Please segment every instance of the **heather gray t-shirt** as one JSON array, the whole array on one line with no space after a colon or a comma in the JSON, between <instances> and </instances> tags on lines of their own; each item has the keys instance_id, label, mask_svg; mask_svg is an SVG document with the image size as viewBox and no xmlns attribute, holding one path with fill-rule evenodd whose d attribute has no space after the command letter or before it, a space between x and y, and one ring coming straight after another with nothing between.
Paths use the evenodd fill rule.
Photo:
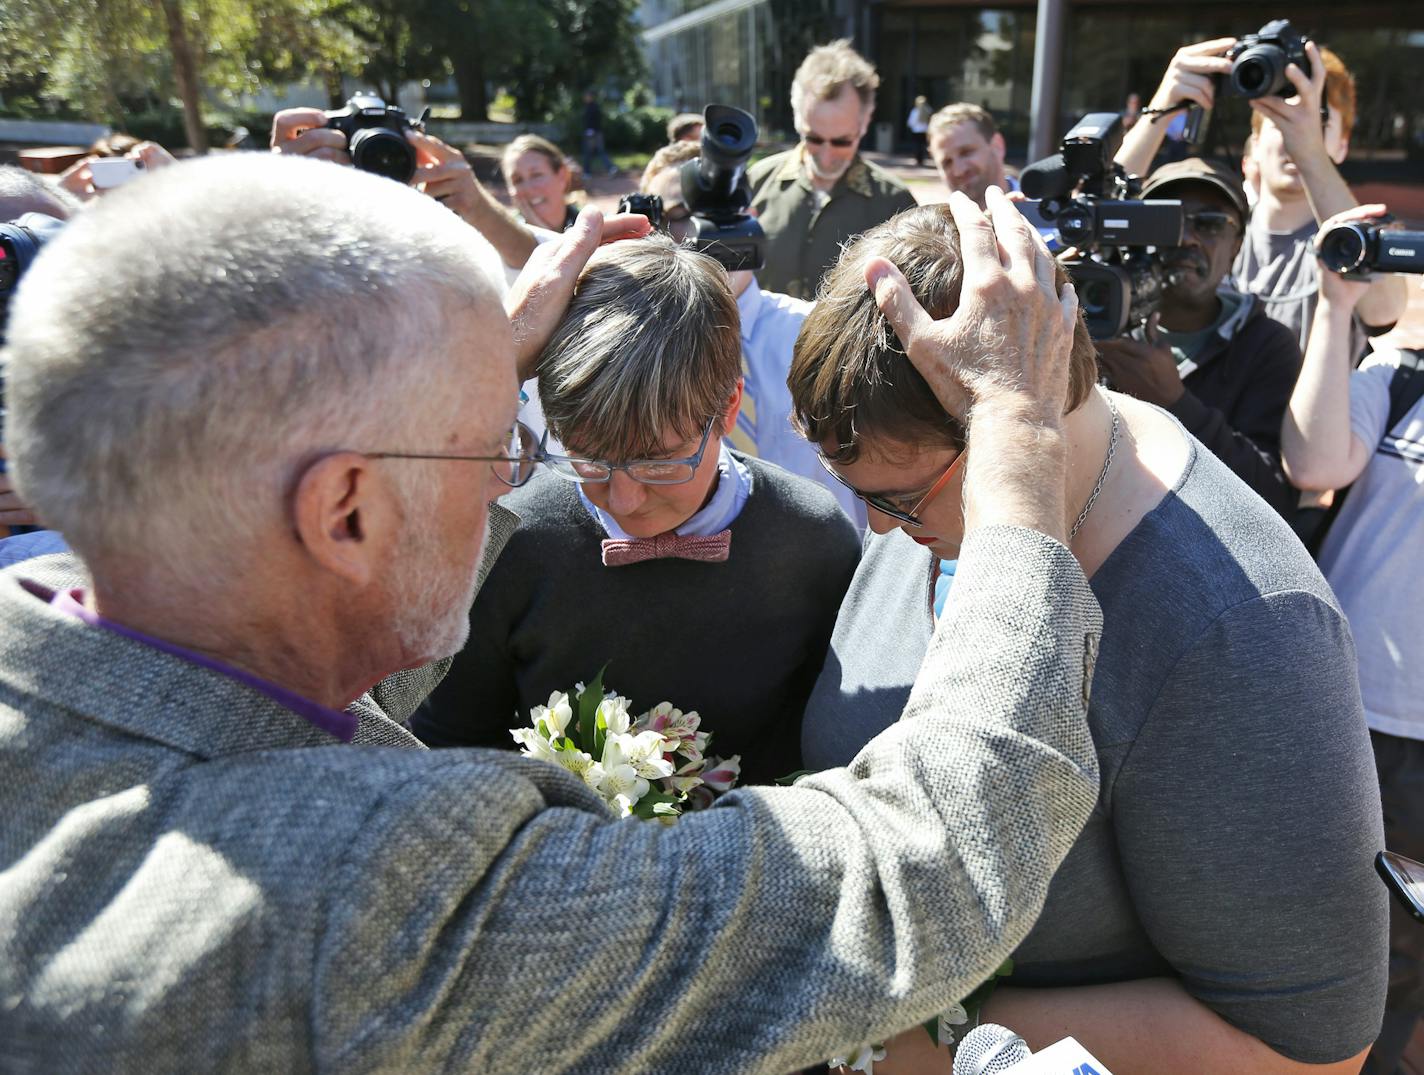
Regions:
<instances>
[{"instance_id":1,"label":"heather gray t-shirt","mask_svg":"<svg viewBox=\"0 0 1424 1075\"><path fill-rule=\"evenodd\" d=\"M1319 226L1313 221L1292 232L1269 231L1261 214L1256 214L1248 223L1233 271L1238 289L1261 298L1267 316L1290 329L1297 337L1301 350L1305 350L1319 294L1319 265L1312 246ZM1351 356L1357 360L1367 344L1368 336L1358 317L1352 317Z\"/></svg>"},{"instance_id":2,"label":"heather gray t-shirt","mask_svg":"<svg viewBox=\"0 0 1424 1075\"><path fill-rule=\"evenodd\" d=\"M1100 804L1051 884L1045 912L1015 955L1014 986L1075 986L1168 975L1228 1021L1296 1061L1325 1064L1352 1056L1370 1044L1380 1026L1386 978L1386 894L1371 866L1383 839L1375 771L1355 674L1354 649L1343 615L1316 567L1282 519L1195 440L1179 484L1132 531L1090 581L1106 618L1088 717L1102 764ZM898 530L871 538L838 618L828 659L805 712L802 753L810 769L842 764L900 715L931 636L932 555Z\"/></svg>"},{"instance_id":3,"label":"heather gray t-shirt","mask_svg":"<svg viewBox=\"0 0 1424 1075\"><path fill-rule=\"evenodd\" d=\"M1371 448L1371 459L1353 486L1321 548L1320 565L1347 614L1357 643L1360 681L1367 723L1372 729L1396 736L1424 740L1424 573L1420 569L1420 543L1424 533L1424 399L1414 405L1391 430L1386 428L1390 407L1390 382L1399 363L1399 352L1389 351L1372 356L1351 378L1349 387L1352 436Z\"/></svg>"}]
</instances>

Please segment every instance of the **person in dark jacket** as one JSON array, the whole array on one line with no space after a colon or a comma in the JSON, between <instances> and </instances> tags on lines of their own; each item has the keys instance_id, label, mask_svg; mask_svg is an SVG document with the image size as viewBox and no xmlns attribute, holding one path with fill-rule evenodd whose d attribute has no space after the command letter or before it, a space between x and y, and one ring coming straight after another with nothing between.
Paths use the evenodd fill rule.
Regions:
<instances>
[{"instance_id":1,"label":"person in dark jacket","mask_svg":"<svg viewBox=\"0 0 1424 1075\"><path fill-rule=\"evenodd\" d=\"M1299 345L1290 331L1266 316L1260 300L1223 284L1241 244L1249 207L1236 171L1197 157L1158 168L1143 187L1143 197L1181 199L1186 218L1182 245L1165 252L1169 276L1158 314L1129 337L1099 343L1100 364L1112 385L1120 391L1165 408L1258 494L1284 516L1290 517L1299 497L1284 475L1280 457L1280 427L1302 363Z\"/></svg>"}]
</instances>

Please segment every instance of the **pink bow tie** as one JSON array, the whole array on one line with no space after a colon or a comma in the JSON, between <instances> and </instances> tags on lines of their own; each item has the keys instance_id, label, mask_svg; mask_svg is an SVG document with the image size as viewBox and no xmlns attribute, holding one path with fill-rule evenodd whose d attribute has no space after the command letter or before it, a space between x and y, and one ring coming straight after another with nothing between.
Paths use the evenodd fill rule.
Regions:
<instances>
[{"instance_id":1,"label":"pink bow tie","mask_svg":"<svg viewBox=\"0 0 1424 1075\"><path fill-rule=\"evenodd\" d=\"M679 535L671 531L648 538L623 540L607 539L602 542L602 559L605 566L623 566L656 559L675 558L700 562L723 562L728 560L731 532L727 529L710 536Z\"/></svg>"}]
</instances>

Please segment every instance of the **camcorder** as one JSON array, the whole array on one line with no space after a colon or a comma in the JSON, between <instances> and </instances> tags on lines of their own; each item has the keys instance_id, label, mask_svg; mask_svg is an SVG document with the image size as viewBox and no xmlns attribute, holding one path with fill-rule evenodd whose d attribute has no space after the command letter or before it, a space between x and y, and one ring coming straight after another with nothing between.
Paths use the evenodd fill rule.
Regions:
<instances>
[{"instance_id":1,"label":"camcorder","mask_svg":"<svg viewBox=\"0 0 1424 1075\"><path fill-rule=\"evenodd\" d=\"M1141 200L1141 182L1112 161L1124 134L1118 113L1089 114L1064 136L1058 153L1024 169L1019 184L1030 201L1018 203L1030 220L1035 216L1056 227L1063 243L1077 251L1071 260L1063 262L1075 286L1088 329L1095 340L1115 338L1133 326L1143 323L1157 308L1169 276L1161 262L1160 249L1182 245L1185 218L1180 200Z\"/></svg>"},{"instance_id":2,"label":"camcorder","mask_svg":"<svg viewBox=\"0 0 1424 1075\"><path fill-rule=\"evenodd\" d=\"M679 169L682 197L691 215L692 234L687 244L718 261L729 271L754 271L763 267L765 238L760 224L747 212L752 197L745 169L757 141L758 127L752 115L732 106L710 105L705 110L699 157L683 163ZM663 223L664 209L660 196L639 194L624 197L617 211L642 213L657 227Z\"/></svg>"},{"instance_id":3,"label":"camcorder","mask_svg":"<svg viewBox=\"0 0 1424 1075\"><path fill-rule=\"evenodd\" d=\"M404 135L407 130L423 131L428 109L417 120L411 120L403 110L386 104L381 98L367 94L355 94L342 109L326 112L326 127L338 130L346 135L353 164L359 169L407 183L416 172L416 153Z\"/></svg>"},{"instance_id":4,"label":"camcorder","mask_svg":"<svg viewBox=\"0 0 1424 1075\"><path fill-rule=\"evenodd\" d=\"M1218 94L1254 99L1272 95L1287 98L1297 95L1286 74L1286 67L1293 62L1309 78L1313 70L1304 47L1307 39L1294 29L1288 19L1268 21L1257 33L1243 35L1225 55L1233 63L1229 75L1216 78L1215 85ZM1211 112L1194 103L1187 107L1188 120L1184 135L1185 141L1195 146L1200 143Z\"/></svg>"},{"instance_id":5,"label":"camcorder","mask_svg":"<svg viewBox=\"0 0 1424 1075\"><path fill-rule=\"evenodd\" d=\"M1340 274L1360 278L1368 277L1372 272L1411 273L1424 273L1424 232L1386 228L1387 221L1372 221L1336 225L1322 236L1319 243L1319 259L1330 269Z\"/></svg>"}]
</instances>

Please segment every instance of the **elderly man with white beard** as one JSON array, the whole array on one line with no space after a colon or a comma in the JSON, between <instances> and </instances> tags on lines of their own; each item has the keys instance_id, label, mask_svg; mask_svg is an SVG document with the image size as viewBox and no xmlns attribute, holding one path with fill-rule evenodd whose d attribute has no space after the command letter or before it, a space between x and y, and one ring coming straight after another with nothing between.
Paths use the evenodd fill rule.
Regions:
<instances>
[{"instance_id":1,"label":"elderly man with white beard","mask_svg":"<svg viewBox=\"0 0 1424 1075\"><path fill-rule=\"evenodd\" d=\"M1084 714L1102 622L1096 602L1067 548L1062 419L1076 303L1019 219L965 222L982 240L961 316L941 322L900 309L910 353L950 406L974 408L977 457L966 466L966 538L955 595L901 724L868 746L853 764L784 788L742 789L670 826L617 819L579 777L545 761L475 750L424 751L401 723L462 639L478 574L515 522L490 499L528 476L534 455L515 423L518 383L568 304L580 268L609 228L594 211L534 256L504 312L482 272L475 233L436 203L396 183L322 162L228 157L177 166L115 193L50 244L20 288L7 345L13 466L22 492L80 555L35 559L0 575L0 1055L6 1072L310 1071L784 1072L931 1017L984 980L1031 927L1053 872L1094 807L1099 777ZM993 337L1004 349L971 354L949 380L946 348Z\"/></svg>"}]
</instances>

